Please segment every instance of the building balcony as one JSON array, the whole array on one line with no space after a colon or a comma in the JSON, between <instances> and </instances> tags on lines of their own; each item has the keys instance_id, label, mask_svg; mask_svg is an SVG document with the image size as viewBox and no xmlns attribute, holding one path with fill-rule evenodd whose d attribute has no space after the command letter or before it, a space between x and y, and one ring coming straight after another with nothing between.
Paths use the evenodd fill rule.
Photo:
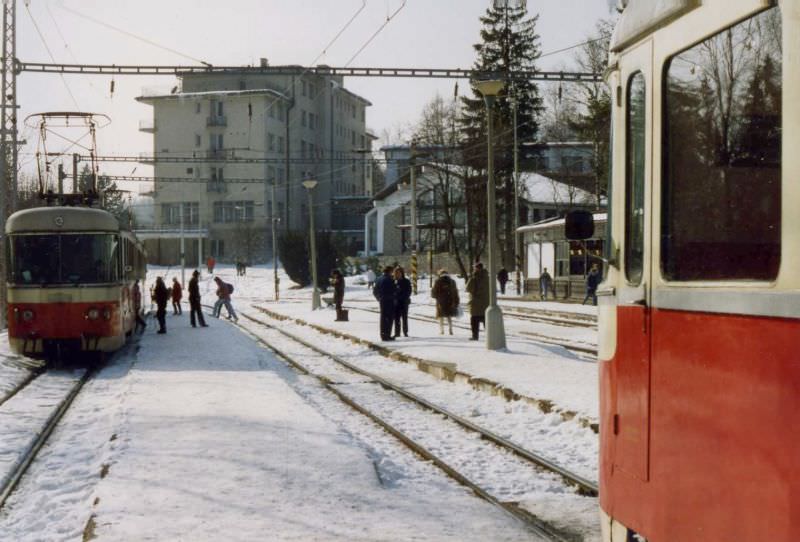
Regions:
<instances>
[{"instance_id":1,"label":"building balcony","mask_svg":"<svg viewBox=\"0 0 800 542\"><path fill-rule=\"evenodd\" d=\"M207 127L222 127L227 126L227 117L220 115L211 116L207 117Z\"/></svg>"},{"instance_id":2,"label":"building balcony","mask_svg":"<svg viewBox=\"0 0 800 542\"><path fill-rule=\"evenodd\" d=\"M149 133L156 133L156 127L154 119L144 119L139 121L139 131Z\"/></svg>"},{"instance_id":3,"label":"building balcony","mask_svg":"<svg viewBox=\"0 0 800 542\"><path fill-rule=\"evenodd\" d=\"M139 155L139 162L142 163L146 163L151 164L155 162L155 157L153 153L149 152L140 152Z\"/></svg>"},{"instance_id":4,"label":"building balcony","mask_svg":"<svg viewBox=\"0 0 800 542\"><path fill-rule=\"evenodd\" d=\"M212 160L226 160L229 156L228 150L222 149L210 149L206 151L206 158Z\"/></svg>"}]
</instances>

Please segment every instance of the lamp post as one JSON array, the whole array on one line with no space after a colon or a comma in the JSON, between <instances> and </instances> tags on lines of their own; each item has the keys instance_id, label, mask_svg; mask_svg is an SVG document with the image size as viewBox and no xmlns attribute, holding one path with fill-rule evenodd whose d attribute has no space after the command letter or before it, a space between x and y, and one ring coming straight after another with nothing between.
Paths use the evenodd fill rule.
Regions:
<instances>
[{"instance_id":1,"label":"lamp post","mask_svg":"<svg viewBox=\"0 0 800 542\"><path fill-rule=\"evenodd\" d=\"M497 304L496 279L496 246L495 189L493 143L493 116L492 111L496 96L504 89L505 82L497 80L488 80L486 81L474 81L473 86L484 98L487 114L487 134L488 148L487 169L488 173L487 192L487 228L489 289L489 306L485 311L486 329L486 347L490 350L498 350L506 347L502 310Z\"/></svg>"},{"instance_id":2,"label":"lamp post","mask_svg":"<svg viewBox=\"0 0 800 542\"><path fill-rule=\"evenodd\" d=\"M514 253L516 284L516 289L517 295L521 295L522 290L521 283L521 266L522 256L520 244L520 237L518 232L520 225L520 216L519 197L520 187L519 158L518 131L517 115L518 111L518 101L513 85L512 90L511 102L513 114L513 131L514 147L513 152L514 174Z\"/></svg>"},{"instance_id":3,"label":"lamp post","mask_svg":"<svg viewBox=\"0 0 800 542\"><path fill-rule=\"evenodd\" d=\"M417 257L419 249L417 226L417 193L416 170L415 157L416 159L416 142L413 138L410 145L410 169L409 173L410 177L411 193L411 243L412 247L411 260L412 288L414 294L416 295L418 286L417 281L418 277L417 270Z\"/></svg>"},{"instance_id":4,"label":"lamp post","mask_svg":"<svg viewBox=\"0 0 800 542\"><path fill-rule=\"evenodd\" d=\"M309 213L310 243L313 293L312 294L312 310L317 310L321 306L317 280L316 250L314 218L313 199L312 191L317 185L319 181L308 179L302 182L303 186L307 189Z\"/></svg>"}]
</instances>

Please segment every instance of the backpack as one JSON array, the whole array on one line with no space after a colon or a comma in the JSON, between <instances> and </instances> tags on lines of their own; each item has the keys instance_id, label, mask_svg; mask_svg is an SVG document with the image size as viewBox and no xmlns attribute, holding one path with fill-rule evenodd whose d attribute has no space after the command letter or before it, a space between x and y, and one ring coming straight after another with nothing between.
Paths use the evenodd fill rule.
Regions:
<instances>
[{"instance_id":1,"label":"backpack","mask_svg":"<svg viewBox=\"0 0 800 542\"><path fill-rule=\"evenodd\" d=\"M227 282L225 286L226 286L228 294L231 295L234 291L234 287L232 284L228 283Z\"/></svg>"}]
</instances>

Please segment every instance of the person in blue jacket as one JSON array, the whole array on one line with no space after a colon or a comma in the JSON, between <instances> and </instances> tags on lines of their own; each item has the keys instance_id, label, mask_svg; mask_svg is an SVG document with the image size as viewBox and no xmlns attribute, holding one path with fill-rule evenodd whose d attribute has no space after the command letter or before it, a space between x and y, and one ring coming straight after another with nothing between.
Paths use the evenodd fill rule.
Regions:
<instances>
[{"instance_id":1,"label":"person in blue jacket","mask_svg":"<svg viewBox=\"0 0 800 542\"><path fill-rule=\"evenodd\" d=\"M373 289L373 294L379 303L380 309L380 332L381 340L386 341L391 341L395 339L392 336L392 325L394 321L394 313L396 297L396 287L392 273L393 268L390 265L384 268L382 276L377 279Z\"/></svg>"},{"instance_id":2,"label":"person in blue jacket","mask_svg":"<svg viewBox=\"0 0 800 542\"><path fill-rule=\"evenodd\" d=\"M586 279L586 295L582 303L583 305L591 297L593 305L597 305L597 296L596 294L598 286L602 280L602 275L599 270L597 264L593 264Z\"/></svg>"}]
</instances>

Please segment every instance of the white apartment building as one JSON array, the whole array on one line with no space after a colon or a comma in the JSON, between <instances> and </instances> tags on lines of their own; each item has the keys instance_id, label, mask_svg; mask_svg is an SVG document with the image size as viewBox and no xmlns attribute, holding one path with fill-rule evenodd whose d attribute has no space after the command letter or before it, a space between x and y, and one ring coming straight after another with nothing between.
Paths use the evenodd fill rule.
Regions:
<instances>
[{"instance_id":1,"label":"white apartment building","mask_svg":"<svg viewBox=\"0 0 800 542\"><path fill-rule=\"evenodd\" d=\"M219 261L263 262L271 256L271 228L300 230L308 227L307 193L301 182L309 178L319 181L313 192L316 229L332 231L353 247L363 242L363 218L373 189L371 147L374 138L366 129L366 109L372 103L344 88L342 76L305 75L301 76L268 74L251 69L239 72L183 74L171 93L145 93L136 100L153 106L153 119L142 122L140 129L153 134L153 155L142 159L155 165L154 197L156 230L165 232L161 238L148 242L149 257L154 263L173 264L179 259L175 230L191 230L202 240L187 242L186 261L195 262L211 254Z\"/></svg>"}]
</instances>

